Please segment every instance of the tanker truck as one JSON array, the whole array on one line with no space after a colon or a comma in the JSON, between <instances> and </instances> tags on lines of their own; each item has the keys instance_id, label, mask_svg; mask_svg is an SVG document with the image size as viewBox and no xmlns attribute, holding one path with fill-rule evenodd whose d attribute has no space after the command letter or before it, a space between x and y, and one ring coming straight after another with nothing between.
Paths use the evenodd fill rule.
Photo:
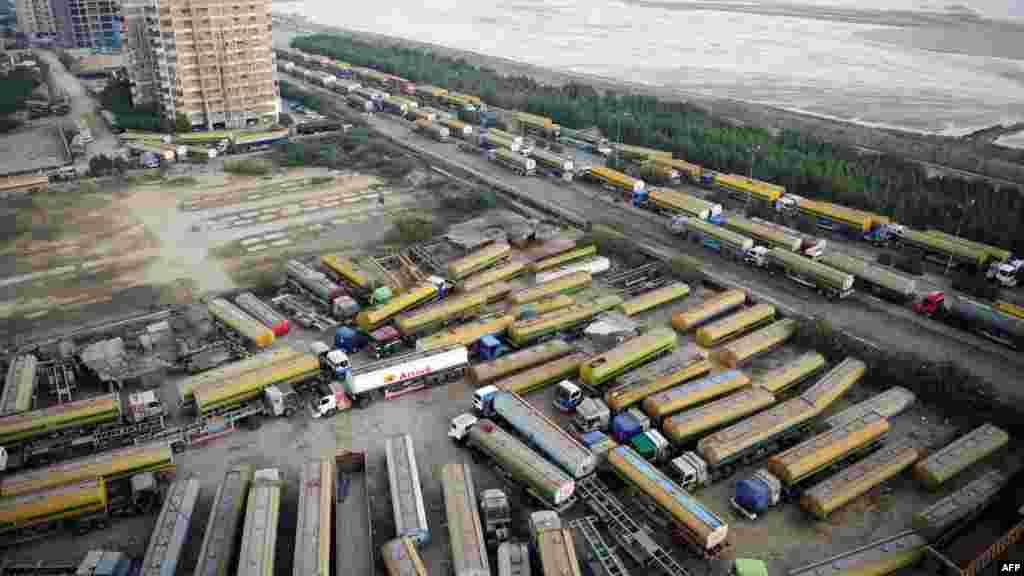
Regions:
<instances>
[{"instance_id":1,"label":"tanker truck","mask_svg":"<svg viewBox=\"0 0 1024 576\"><path fill-rule=\"evenodd\" d=\"M531 176L535 175L536 169L536 160L504 148L495 148L488 151L488 159L502 165L521 176Z\"/></svg>"},{"instance_id":2,"label":"tanker truck","mask_svg":"<svg viewBox=\"0 0 1024 576\"><path fill-rule=\"evenodd\" d=\"M770 270L782 270L794 281L814 289L830 298L845 298L853 293L854 276L821 263L781 248L773 248L766 252Z\"/></svg>"},{"instance_id":3,"label":"tanker truck","mask_svg":"<svg viewBox=\"0 0 1024 576\"><path fill-rule=\"evenodd\" d=\"M1014 349L1024 346L1024 319L1011 315L989 305L957 295L940 292L933 292L926 295L921 302L914 304L914 310L920 314L935 317L967 330L971 330Z\"/></svg>"},{"instance_id":4,"label":"tanker truck","mask_svg":"<svg viewBox=\"0 0 1024 576\"><path fill-rule=\"evenodd\" d=\"M418 119L414 124L414 130L440 142L446 142L450 136L449 128L424 119Z\"/></svg>"}]
</instances>

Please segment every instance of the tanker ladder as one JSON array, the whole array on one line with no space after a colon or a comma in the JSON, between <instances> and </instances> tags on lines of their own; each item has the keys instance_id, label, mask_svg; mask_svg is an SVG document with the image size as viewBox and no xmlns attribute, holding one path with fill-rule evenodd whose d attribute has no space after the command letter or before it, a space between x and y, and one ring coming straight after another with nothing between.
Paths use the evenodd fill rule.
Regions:
<instances>
[{"instance_id":1,"label":"tanker ladder","mask_svg":"<svg viewBox=\"0 0 1024 576\"><path fill-rule=\"evenodd\" d=\"M51 394L56 397L59 403L71 402L73 393L76 388L76 375L74 361L54 361L45 364L47 371Z\"/></svg>"},{"instance_id":2,"label":"tanker ladder","mask_svg":"<svg viewBox=\"0 0 1024 576\"><path fill-rule=\"evenodd\" d=\"M608 525L612 532L624 546L625 550L643 567L654 566L658 568L667 576L689 576L689 572L685 569L640 527L616 497L612 495L610 489L593 474L576 482L576 490L599 519Z\"/></svg>"},{"instance_id":3,"label":"tanker ladder","mask_svg":"<svg viewBox=\"0 0 1024 576\"><path fill-rule=\"evenodd\" d=\"M629 296L664 285L668 280L660 262L653 262L606 278L607 283L617 290Z\"/></svg>"},{"instance_id":4,"label":"tanker ladder","mask_svg":"<svg viewBox=\"0 0 1024 576\"><path fill-rule=\"evenodd\" d=\"M0 565L0 576L73 576L77 573L78 563L63 562L53 563L48 563L41 561L33 563L29 562L15 562L9 561Z\"/></svg>"},{"instance_id":5,"label":"tanker ladder","mask_svg":"<svg viewBox=\"0 0 1024 576\"><path fill-rule=\"evenodd\" d=\"M603 568L605 576L630 576L616 552L607 545L595 525L598 520L597 516L587 516L580 519L571 521L568 526L581 532Z\"/></svg>"}]
</instances>

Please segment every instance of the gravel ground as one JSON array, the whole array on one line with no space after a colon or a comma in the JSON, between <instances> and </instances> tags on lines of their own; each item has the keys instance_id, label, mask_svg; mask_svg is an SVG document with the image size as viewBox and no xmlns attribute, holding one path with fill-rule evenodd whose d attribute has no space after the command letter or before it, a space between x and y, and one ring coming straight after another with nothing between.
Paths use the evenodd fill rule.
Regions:
<instances>
[{"instance_id":1,"label":"gravel ground","mask_svg":"<svg viewBox=\"0 0 1024 576\"><path fill-rule=\"evenodd\" d=\"M432 575L448 570L448 551L439 470L447 461L471 462L478 490L502 486L490 467L473 462L468 453L446 438L450 418L471 409L472 385L462 380L447 386L420 391L392 401L378 401L365 410L354 410L326 420L312 420L305 414L285 419L266 419L258 430L237 432L198 450L186 452L178 459L179 475L194 475L202 484L200 503L193 516L191 537L176 574L191 575L217 484L230 466L239 462L280 469L285 479L275 573L289 573L292 562L291 546L294 536L299 467L308 458L329 457L342 447L368 451L376 547L395 535L382 445L389 435L410 433L414 438L432 540L423 550L424 561ZM697 497L729 523L734 548L726 557L755 557L767 560L774 575L899 532L908 526L911 514L940 497L922 491L906 474L877 488L837 513L827 522L815 522L794 503L783 504L753 524L734 515L728 505L735 480L750 474L751 468L699 492ZM118 520L107 530L77 537L65 536L16 550L13 557L25 560L52 559L57 548L62 558L79 558L89 549L106 546L142 556L155 516ZM951 422L920 402L893 420L893 437L911 436L926 444L944 441L962 421ZM640 322L649 326L666 324L673 313L702 301L713 293L697 285L689 297L640 315ZM789 344L752 361L742 369L755 376L803 352ZM726 562L708 564L695 558L689 551L662 542L694 574L723 573ZM569 417L553 408L554 387L531 393L527 399L552 419L569 429ZM835 405L833 412L869 396L894 383L873 381L870 376ZM302 349L315 340L328 340L329 335L296 329L280 342ZM513 529L525 539L524 522L534 504L513 494L517 518ZM168 378L159 390L166 403L175 397L177 378ZM624 498L638 520L650 526L660 541L663 537L656 525ZM588 513L579 504L564 515L568 520ZM976 475L973 469L952 484L959 485ZM582 298L608 289L600 283ZM692 335L683 335L680 345L693 344ZM188 418L183 414L174 414L175 422ZM638 575L647 573L631 566ZM359 356L357 364L368 360Z\"/></svg>"},{"instance_id":2,"label":"gravel ground","mask_svg":"<svg viewBox=\"0 0 1024 576\"><path fill-rule=\"evenodd\" d=\"M67 160L64 145L55 126L48 123L39 123L31 122L29 126L12 133L4 134L0 139L0 174L20 173L34 170L51 169L65 164Z\"/></svg>"}]
</instances>

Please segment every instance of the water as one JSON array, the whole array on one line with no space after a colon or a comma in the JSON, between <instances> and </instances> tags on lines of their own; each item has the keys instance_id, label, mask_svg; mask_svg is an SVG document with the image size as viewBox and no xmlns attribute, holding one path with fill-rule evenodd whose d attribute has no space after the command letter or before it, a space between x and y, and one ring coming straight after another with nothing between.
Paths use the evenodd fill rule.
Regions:
<instances>
[{"instance_id":1,"label":"water","mask_svg":"<svg viewBox=\"0 0 1024 576\"><path fill-rule=\"evenodd\" d=\"M987 126L1024 120L1024 4L1016 0L961 0L956 5L921 0L801 0L800 4L784 2L685 2L677 0L438 0L428 3L400 0L378 3L347 3L342 11L334 0L302 0L277 7L280 12L301 13L317 22L425 41L555 68L674 88L685 93L740 99L869 124L957 136Z\"/></svg>"}]
</instances>

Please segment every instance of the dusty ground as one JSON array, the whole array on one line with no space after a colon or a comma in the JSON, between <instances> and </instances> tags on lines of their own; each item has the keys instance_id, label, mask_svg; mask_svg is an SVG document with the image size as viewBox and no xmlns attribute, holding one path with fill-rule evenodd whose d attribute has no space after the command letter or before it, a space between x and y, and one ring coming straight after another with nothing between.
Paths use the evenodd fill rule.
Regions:
<instances>
[{"instance_id":1,"label":"dusty ground","mask_svg":"<svg viewBox=\"0 0 1024 576\"><path fill-rule=\"evenodd\" d=\"M241 431L201 449L185 453L178 461L180 475L194 475L204 486L192 523L192 535L176 574L191 574L216 486L227 469L236 462L280 468L285 480L275 573L288 573L292 562L291 543L294 536L299 467L307 458L331 456L340 447L369 451L376 547L394 535L383 448L385 437L409 432L415 441L432 540L422 553L430 573L443 573L447 568L448 549L439 477L440 466L451 461L473 462L465 451L445 437L450 418L471 409L472 384L462 381L443 387L417 392L396 400L376 402L367 409L351 411L327 420L312 421L304 413L289 420L267 419L257 431ZM729 523L734 547L729 556L760 557L768 561L773 575L905 530L913 513L945 494L927 494L905 474L875 489L838 512L828 522L815 522L794 503L784 504L753 524L735 517L728 505L735 480L747 476L752 470L741 470L737 475L699 492L697 497ZM119 520L109 530L75 538L65 537L16 550L15 557L28 560L52 558L56 546L63 557L76 558L95 547L112 547L138 556L145 552L146 536L156 518L150 517ZM911 436L928 445L943 441L959 426L979 423L947 419L919 401L907 412L894 419L893 437ZM666 324L673 313L698 303L714 293L702 286L696 286L689 297L643 314L637 318L647 326ZM803 352L788 344L741 367L753 377ZM836 404L834 411L866 398L895 383L873 381L870 376ZM553 387L529 394L530 402L549 416L569 428L568 417L554 410ZM718 573L725 563L708 565L677 546L668 548L693 574ZM315 340L329 340L330 335L296 329L280 342L302 349ZM478 490L501 486L489 467L472 463ZM518 518L514 530L525 539L524 521L534 504L515 495ZM159 389L165 402L175 398L177 378L168 378ZM607 286L600 282L576 298L584 299L609 291ZM981 470L979 465L951 484L958 486ZM587 513L581 505L566 513L567 520ZM635 517L656 528L638 508ZM681 345L693 344L692 335L683 335ZM585 349L596 349L596 343L580 341ZM188 417L177 413L175 421ZM647 573L632 565L637 574ZM357 364L368 360L359 356Z\"/></svg>"}]
</instances>

